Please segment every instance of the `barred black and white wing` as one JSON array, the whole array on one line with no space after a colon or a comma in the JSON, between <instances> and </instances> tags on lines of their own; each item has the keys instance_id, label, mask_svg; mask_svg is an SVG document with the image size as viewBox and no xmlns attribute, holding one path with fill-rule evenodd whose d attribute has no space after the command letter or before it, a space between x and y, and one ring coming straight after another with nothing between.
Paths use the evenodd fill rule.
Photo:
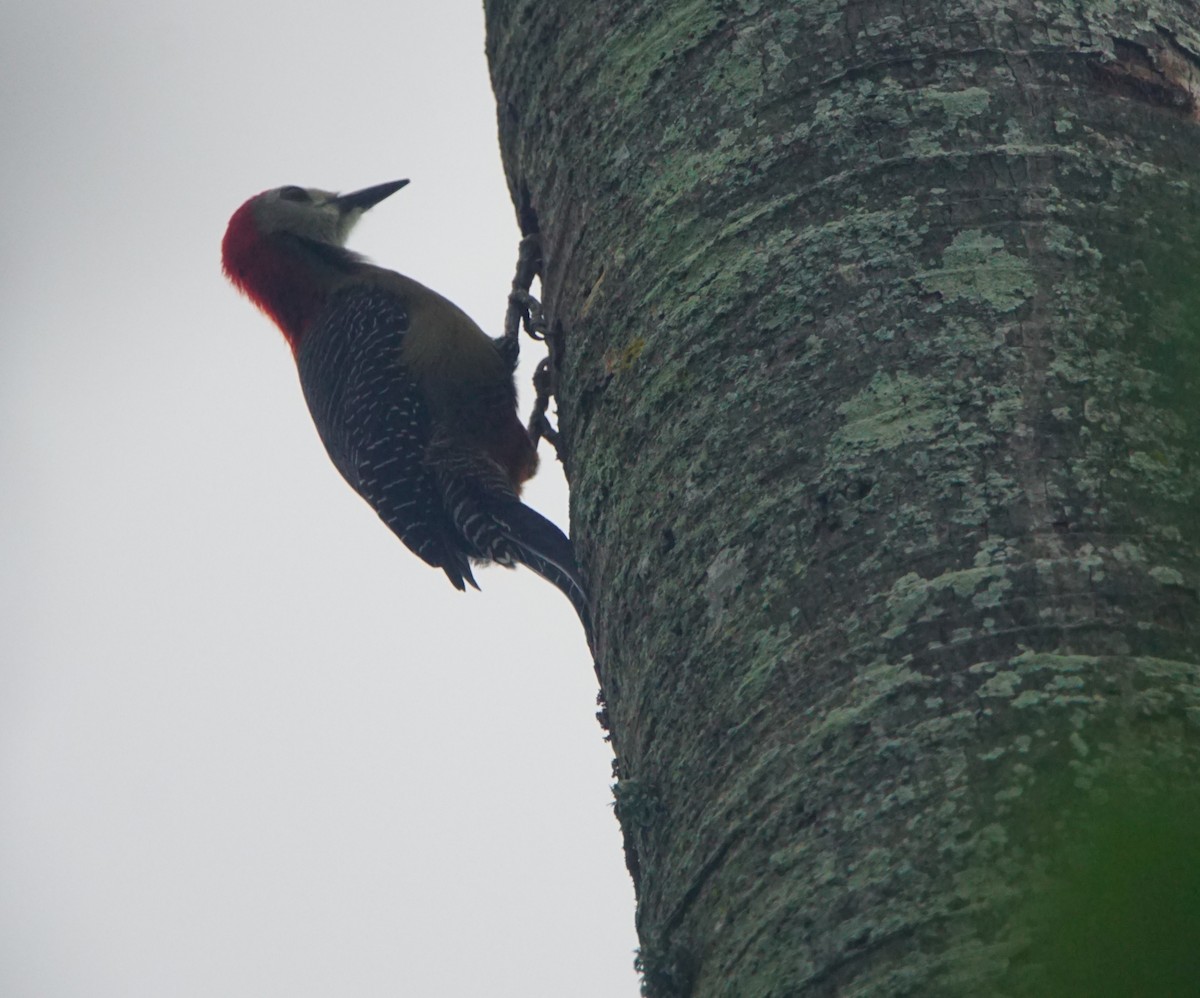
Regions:
<instances>
[{"instance_id":1,"label":"barred black and white wing","mask_svg":"<svg viewBox=\"0 0 1200 998\"><path fill-rule=\"evenodd\" d=\"M320 436L333 463L353 489L361 495L409 548L431 566L441 567L453 585L462 591L467 583L477 588L468 558L445 506L443 492L425 459L431 433L430 416L416 381L400 362L404 338L410 323L405 301L383 289L354 284L335 292L302 340L297 359L302 388Z\"/></svg>"}]
</instances>

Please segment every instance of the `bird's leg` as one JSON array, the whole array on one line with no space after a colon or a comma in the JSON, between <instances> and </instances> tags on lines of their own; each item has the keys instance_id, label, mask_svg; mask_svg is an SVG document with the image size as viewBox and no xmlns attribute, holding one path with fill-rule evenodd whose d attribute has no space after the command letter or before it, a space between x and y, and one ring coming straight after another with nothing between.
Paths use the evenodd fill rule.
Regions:
<instances>
[{"instance_id":1,"label":"bird's leg","mask_svg":"<svg viewBox=\"0 0 1200 998\"><path fill-rule=\"evenodd\" d=\"M547 355L539 364L533 376L536 397L528 428L531 437L536 445L541 438L545 438L553 447L560 462L563 460L558 432L551 424L547 415L547 411L550 399L554 394L554 370L551 364L551 358Z\"/></svg>"},{"instance_id":2,"label":"bird's leg","mask_svg":"<svg viewBox=\"0 0 1200 998\"><path fill-rule=\"evenodd\" d=\"M526 333L536 340L545 341L547 333L544 313L540 302L527 290L514 290L510 294L510 302L516 301L521 311L521 316Z\"/></svg>"},{"instance_id":3,"label":"bird's leg","mask_svg":"<svg viewBox=\"0 0 1200 998\"><path fill-rule=\"evenodd\" d=\"M544 320L540 304L529 291L533 280L540 272L542 261L539 235L535 233L523 237L520 243L516 271L512 282L504 324L504 334L493 341L511 368L515 369L519 352L519 335L522 324L531 337L537 340L544 339Z\"/></svg>"}]
</instances>

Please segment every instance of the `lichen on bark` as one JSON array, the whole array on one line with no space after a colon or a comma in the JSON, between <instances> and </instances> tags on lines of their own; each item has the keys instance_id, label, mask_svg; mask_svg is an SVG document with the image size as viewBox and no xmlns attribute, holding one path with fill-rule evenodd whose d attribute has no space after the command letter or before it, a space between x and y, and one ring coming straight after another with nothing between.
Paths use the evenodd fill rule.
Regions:
<instances>
[{"instance_id":1,"label":"lichen on bark","mask_svg":"<svg viewBox=\"0 0 1200 998\"><path fill-rule=\"evenodd\" d=\"M506 167L514 197L543 233L545 304L567 339L560 400L572 493L572 530L597 601L598 663L620 775L618 802L636 881L647 990L657 995L1037 994L1029 898L1067 862L1063 849L1113 772L1141 784L1197 781L1200 360L1199 139L1196 108L1200 39L1187 4L776 2L490 0L488 42Z\"/></svg>"}]
</instances>

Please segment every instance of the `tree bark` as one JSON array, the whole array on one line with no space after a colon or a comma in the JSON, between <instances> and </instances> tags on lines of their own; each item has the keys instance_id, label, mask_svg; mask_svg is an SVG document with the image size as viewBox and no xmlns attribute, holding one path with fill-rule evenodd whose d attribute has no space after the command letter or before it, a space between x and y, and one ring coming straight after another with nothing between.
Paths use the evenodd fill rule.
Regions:
<instances>
[{"instance_id":1,"label":"tree bark","mask_svg":"<svg viewBox=\"0 0 1200 998\"><path fill-rule=\"evenodd\" d=\"M598 670L620 777L614 791L636 889L645 993L660 996L1040 994L1071 965L1051 928L1080 897L1058 894L1104 813L1143 810L1143 792L1183 793L1200 782L1200 466L1196 459L1200 412L1200 16L1192 0L1129 3L714 0L485 0L503 158L524 231L541 231L547 321L560 334L558 400L572 494L572 533L592 588Z\"/></svg>"}]
</instances>

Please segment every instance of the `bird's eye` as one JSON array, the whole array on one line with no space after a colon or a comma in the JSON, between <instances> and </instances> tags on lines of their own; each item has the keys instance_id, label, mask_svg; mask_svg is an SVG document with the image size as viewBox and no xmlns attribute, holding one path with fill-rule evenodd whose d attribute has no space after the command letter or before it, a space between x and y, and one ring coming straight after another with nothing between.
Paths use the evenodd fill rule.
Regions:
<instances>
[{"instance_id":1,"label":"bird's eye","mask_svg":"<svg viewBox=\"0 0 1200 998\"><path fill-rule=\"evenodd\" d=\"M307 191L303 188L296 186L288 186L281 189L279 193L279 197L284 200L299 202L309 202L311 199Z\"/></svg>"}]
</instances>

